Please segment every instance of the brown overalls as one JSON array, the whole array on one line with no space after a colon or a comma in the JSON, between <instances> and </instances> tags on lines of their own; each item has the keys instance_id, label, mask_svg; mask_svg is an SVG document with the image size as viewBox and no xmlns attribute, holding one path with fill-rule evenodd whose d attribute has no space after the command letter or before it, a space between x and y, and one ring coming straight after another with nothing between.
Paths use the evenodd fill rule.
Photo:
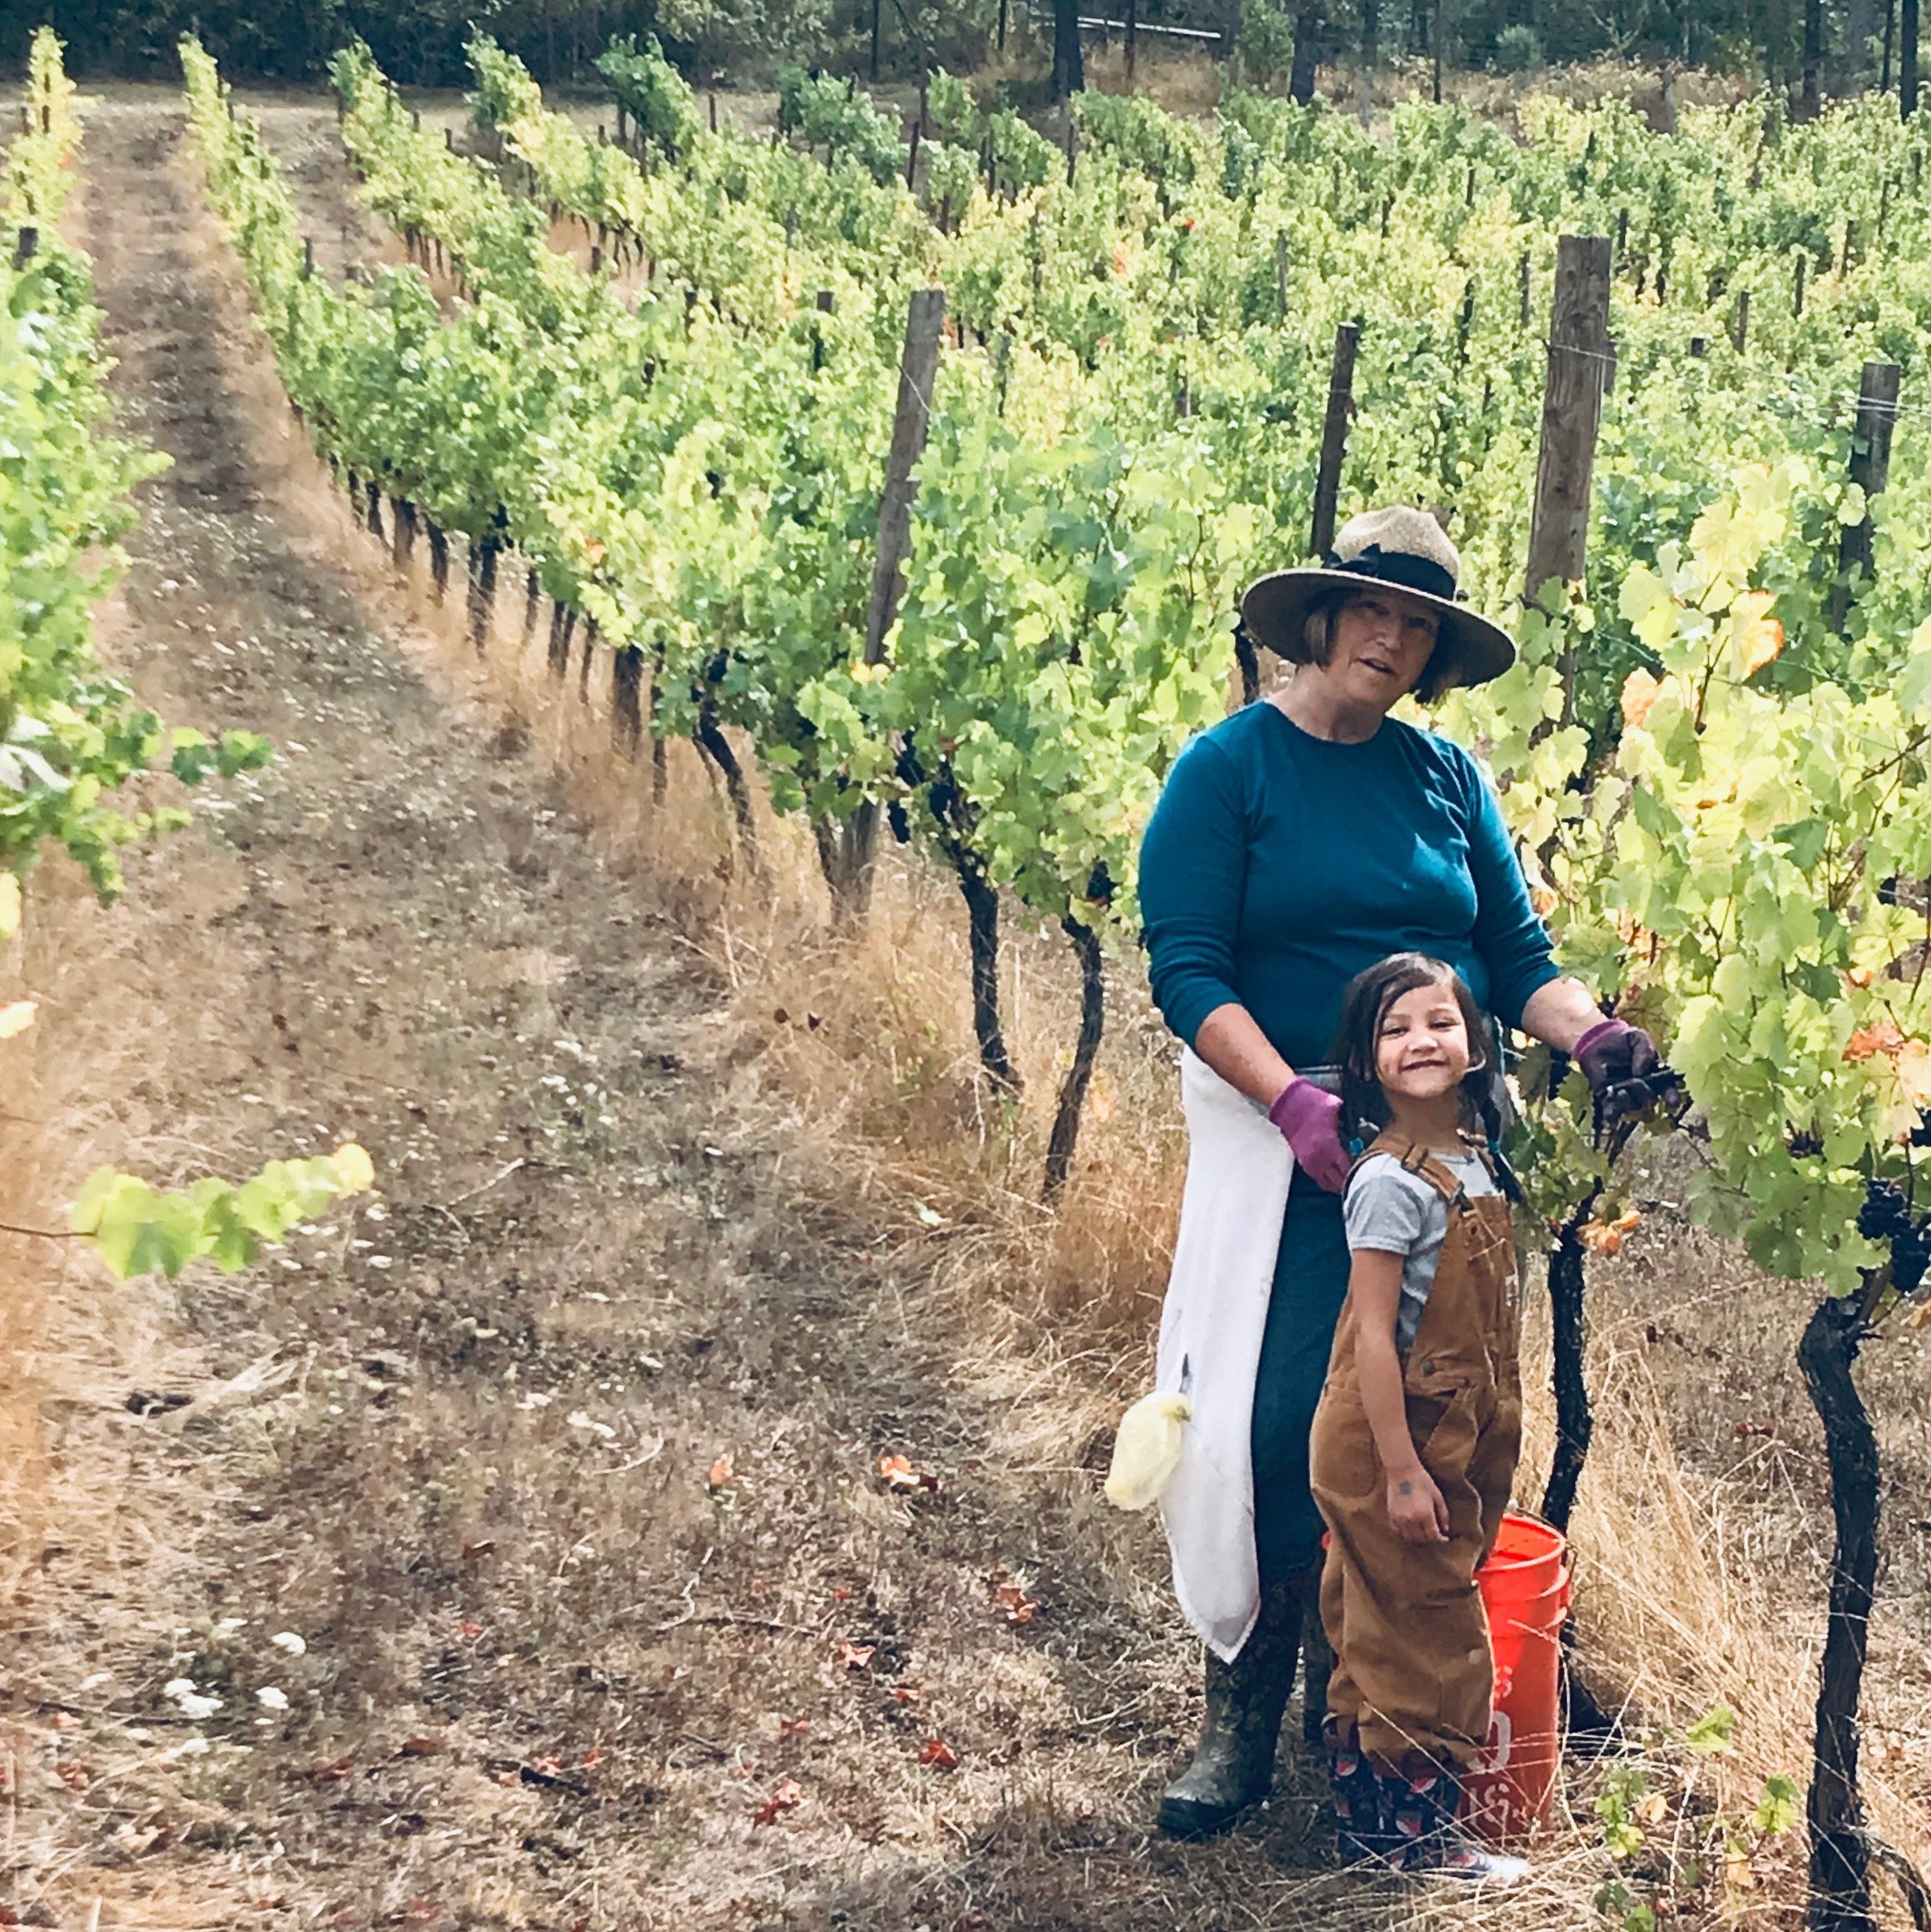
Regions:
<instances>
[{"instance_id":1,"label":"brown overalls","mask_svg":"<svg viewBox=\"0 0 1931 1932\"><path fill-rule=\"evenodd\" d=\"M1351 1291L1339 1317L1328 1378L1313 1424L1311 1449L1312 1491L1331 1532L1321 1592L1322 1617L1335 1655L1328 1706L1343 1736L1357 1730L1361 1751L1393 1766L1418 1755L1443 1767L1467 1768L1483 1751L1490 1727L1494 1671L1487 1624L1474 1575L1492 1548L1511 1491L1522 1432L1513 1228L1505 1196L1469 1198L1448 1168L1411 1143L1384 1133L1367 1152L1389 1154L1436 1187L1449 1206L1437 1272L1404 1370L1407 1421L1422 1462L1447 1502L1452 1531L1447 1542L1408 1543L1397 1536L1387 1512L1384 1473L1361 1403L1356 1371L1357 1309Z\"/></svg>"}]
</instances>

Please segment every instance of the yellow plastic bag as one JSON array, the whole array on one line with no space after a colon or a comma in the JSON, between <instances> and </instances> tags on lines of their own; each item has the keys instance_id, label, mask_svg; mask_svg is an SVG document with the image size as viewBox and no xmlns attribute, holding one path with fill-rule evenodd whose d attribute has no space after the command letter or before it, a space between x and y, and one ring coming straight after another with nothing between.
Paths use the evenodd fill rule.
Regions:
<instances>
[{"instance_id":1,"label":"yellow plastic bag","mask_svg":"<svg viewBox=\"0 0 1931 1932\"><path fill-rule=\"evenodd\" d=\"M1191 1399L1180 1394L1155 1392L1143 1398L1126 1411L1117 1430L1110 1471L1103 1491L1108 1500L1124 1510L1140 1511L1156 1500L1171 1476L1181 1454L1183 1427L1192 1413Z\"/></svg>"}]
</instances>

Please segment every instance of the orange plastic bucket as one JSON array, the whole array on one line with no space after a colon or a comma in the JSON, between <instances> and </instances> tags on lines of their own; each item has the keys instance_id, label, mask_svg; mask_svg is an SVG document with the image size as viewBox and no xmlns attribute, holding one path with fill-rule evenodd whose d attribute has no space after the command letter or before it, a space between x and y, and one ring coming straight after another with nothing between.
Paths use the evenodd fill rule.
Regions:
<instances>
[{"instance_id":1,"label":"orange plastic bucket","mask_svg":"<svg viewBox=\"0 0 1931 1932\"><path fill-rule=\"evenodd\" d=\"M1571 1603L1566 1541L1557 1531L1536 1519L1512 1511L1505 1515L1494 1551L1476 1576L1491 1629L1496 1678L1494 1714L1486 1751L1467 1776L1461 1815L1491 1843L1506 1843L1529 1836L1546 1815L1559 1760L1560 1632Z\"/></svg>"}]
</instances>

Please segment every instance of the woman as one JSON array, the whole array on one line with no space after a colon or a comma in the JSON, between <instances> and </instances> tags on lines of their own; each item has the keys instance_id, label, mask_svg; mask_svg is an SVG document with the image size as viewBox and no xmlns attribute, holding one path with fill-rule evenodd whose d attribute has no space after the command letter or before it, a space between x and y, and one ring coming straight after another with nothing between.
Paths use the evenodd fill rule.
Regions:
<instances>
[{"instance_id":1,"label":"woman","mask_svg":"<svg viewBox=\"0 0 1931 1932\"><path fill-rule=\"evenodd\" d=\"M1193 1415L1163 1504L1180 1604L1208 1645L1206 1723L1194 1761L1163 1797L1160 1828L1185 1837L1215 1833L1269 1790L1277 1733L1320 1576L1322 1521L1308 1488L1308 1439L1350 1270L1339 1196L1349 1171L1334 1070L1323 1065L1348 981L1387 954L1413 950L1447 961L1499 1019L1573 1055L1597 1092L1648 1074L1658 1058L1646 1034L1602 1014L1587 990L1556 968L1492 794L1467 752L1386 715L1410 690L1424 701L1499 675L1515 654L1508 635L1458 601L1459 555L1432 516L1400 506L1357 516L1342 529L1326 566L1275 573L1250 587L1241 609L1249 636L1295 665L1284 686L1203 734L1176 761L1144 839L1139 882L1154 996L1183 1043L1182 1089L1192 1149L1179 1235L1161 1328L1157 1387L1188 1394ZM1305 1716L1318 1735L1321 1672L1315 1670Z\"/></svg>"}]
</instances>

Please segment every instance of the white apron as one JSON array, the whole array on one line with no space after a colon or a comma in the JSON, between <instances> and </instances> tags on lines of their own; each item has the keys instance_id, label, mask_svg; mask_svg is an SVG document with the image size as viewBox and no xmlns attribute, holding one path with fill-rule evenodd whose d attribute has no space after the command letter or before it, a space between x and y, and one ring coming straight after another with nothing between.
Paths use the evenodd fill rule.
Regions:
<instances>
[{"instance_id":1,"label":"white apron","mask_svg":"<svg viewBox=\"0 0 1931 1932\"><path fill-rule=\"evenodd\" d=\"M1187 1395L1192 1407L1177 1465L1161 1496L1161 1512L1172 1556L1175 1591L1183 1613L1212 1651L1228 1662L1237 1654L1257 1617L1260 1593L1255 1536L1251 1426L1257 1371L1295 1159L1283 1136L1258 1104L1243 1096L1187 1047L1181 1058L1181 1099L1191 1142L1181 1219L1160 1329L1155 1388Z\"/></svg>"}]
</instances>

